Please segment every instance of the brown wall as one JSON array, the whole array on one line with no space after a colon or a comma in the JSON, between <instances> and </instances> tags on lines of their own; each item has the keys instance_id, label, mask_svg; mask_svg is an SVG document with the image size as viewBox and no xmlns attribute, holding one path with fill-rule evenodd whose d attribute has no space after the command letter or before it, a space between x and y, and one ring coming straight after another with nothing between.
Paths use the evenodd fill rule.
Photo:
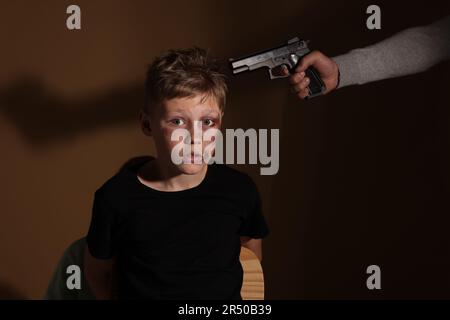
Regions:
<instances>
[{"instance_id":1,"label":"brown wall","mask_svg":"<svg viewBox=\"0 0 450 320\"><path fill-rule=\"evenodd\" d=\"M403 1L378 2L382 9L382 31L370 31L365 28L365 9L372 2L360 1L97 1L77 0L82 10L82 31L70 31L65 28L66 8L72 1L21 1L0 4L1 71L0 76L1 221L0 231L0 298L40 298L62 251L74 240L84 235L88 227L94 191L131 156L154 153L153 144L141 134L137 124L137 111L143 99L142 87L146 65L159 53L167 48L197 46L206 47L223 59L278 44L296 35L310 39L313 46L332 56L354 48L371 44L407 27L428 23L450 11L446 1L428 1L426 6ZM449 96L450 66L448 62L425 73L342 90L306 103L297 101L289 91L286 81L269 81L263 71L231 78L225 128L281 128L280 172L275 176L259 176L259 166L238 167L252 175L260 188L271 233L264 245L264 265L268 298L411 298L450 297L448 217L450 184L449 155ZM365 288L365 268L371 264L381 265L383 290L374 292Z\"/></svg>"}]
</instances>

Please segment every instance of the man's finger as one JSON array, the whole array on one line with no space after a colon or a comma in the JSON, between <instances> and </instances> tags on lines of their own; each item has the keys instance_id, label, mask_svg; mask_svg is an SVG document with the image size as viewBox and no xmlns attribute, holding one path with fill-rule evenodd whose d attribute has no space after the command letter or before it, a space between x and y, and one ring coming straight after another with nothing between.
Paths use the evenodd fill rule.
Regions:
<instances>
[{"instance_id":1,"label":"man's finger","mask_svg":"<svg viewBox=\"0 0 450 320\"><path fill-rule=\"evenodd\" d=\"M304 79L299 83L294 86L295 87L295 91L298 92L302 91L303 90L309 86L309 82L310 82L309 78L305 77L307 78Z\"/></svg>"},{"instance_id":2,"label":"man's finger","mask_svg":"<svg viewBox=\"0 0 450 320\"><path fill-rule=\"evenodd\" d=\"M309 89L305 89L297 93L297 96L302 99L304 99L308 97L309 95Z\"/></svg>"},{"instance_id":3,"label":"man's finger","mask_svg":"<svg viewBox=\"0 0 450 320\"><path fill-rule=\"evenodd\" d=\"M294 85L300 82L304 79L305 73L303 72L299 73L294 73L289 79L290 83L293 85Z\"/></svg>"}]
</instances>

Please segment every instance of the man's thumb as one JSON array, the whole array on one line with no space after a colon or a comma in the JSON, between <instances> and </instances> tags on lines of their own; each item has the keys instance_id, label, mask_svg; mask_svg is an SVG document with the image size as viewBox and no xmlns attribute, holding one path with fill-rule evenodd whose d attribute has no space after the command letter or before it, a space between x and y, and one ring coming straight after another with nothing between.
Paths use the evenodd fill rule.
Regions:
<instances>
[{"instance_id":1,"label":"man's thumb","mask_svg":"<svg viewBox=\"0 0 450 320\"><path fill-rule=\"evenodd\" d=\"M318 61L320 57L320 53L317 51L313 51L308 54L302 57L297 67L296 68L296 72L302 72L312 65L317 61Z\"/></svg>"}]
</instances>

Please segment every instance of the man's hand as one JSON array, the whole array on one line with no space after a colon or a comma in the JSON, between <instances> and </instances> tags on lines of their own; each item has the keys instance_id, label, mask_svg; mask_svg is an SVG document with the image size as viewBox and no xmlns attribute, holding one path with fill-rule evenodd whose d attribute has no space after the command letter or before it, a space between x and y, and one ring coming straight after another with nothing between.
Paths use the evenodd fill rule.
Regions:
<instances>
[{"instance_id":1,"label":"man's hand","mask_svg":"<svg viewBox=\"0 0 450 320\"><path fill-rule=\"evenodd\" d=\"M318 51L312 51L312 52L304 56L300 61L296 68L294 73L290 76L289 80L298 97L301 99L305 99L308 95L308 87L310 79L305 76L305 71L308 67L313 66L317 70L326 87L324 93L324 95L337 88L339 70L336 62ZM288 76L289 72L285 67L283 73Z\"/></svg>"}]
</instances>

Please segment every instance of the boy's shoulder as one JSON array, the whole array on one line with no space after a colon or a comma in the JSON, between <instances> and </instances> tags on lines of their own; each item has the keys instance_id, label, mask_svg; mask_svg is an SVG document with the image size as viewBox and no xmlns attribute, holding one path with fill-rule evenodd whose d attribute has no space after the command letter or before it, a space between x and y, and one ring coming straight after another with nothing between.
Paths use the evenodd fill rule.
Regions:
<instances>
[{"instance_id":1,"label":"boy's shoulder","mask_svg":"<svg viewBox=\"0 0 450 320\"><path fill-rule=\"evenodd\" d=\"M133 175L137 167L150 160L154 157L148 156L140 156L138 157L133 157L123 164L120 168L113 176L109 178L96 190L95 194L107 200L113 201L118 199L119 196L126 194L127 190L132 186L133 178L138 178Z\"/></svg>"}]
</instances>

